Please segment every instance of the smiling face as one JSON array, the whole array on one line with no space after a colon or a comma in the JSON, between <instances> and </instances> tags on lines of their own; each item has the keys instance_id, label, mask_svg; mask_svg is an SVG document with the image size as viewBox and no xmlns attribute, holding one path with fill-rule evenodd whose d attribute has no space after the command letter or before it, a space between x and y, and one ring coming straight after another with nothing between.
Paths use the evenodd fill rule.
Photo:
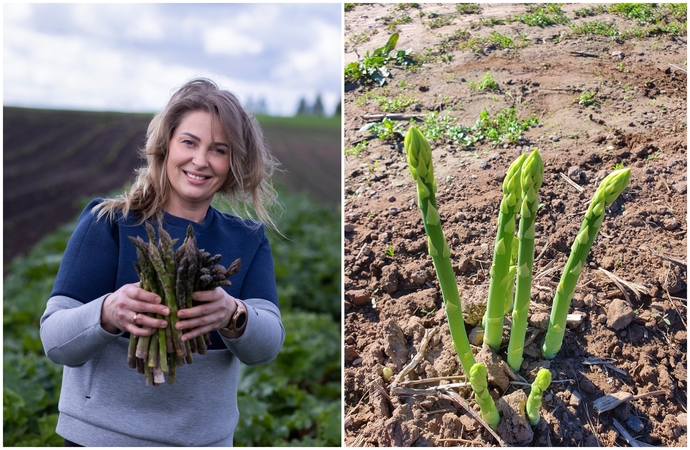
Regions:
<instances>
[{"instance_id":1,"label":"smiling face","mask_svg":"<svg viewBox=\"0 0 690 450\"><path fill-rule=\"evenodd\" d=\"M165 206L166 211L176 216L199 222L203 220L214 195L223 185L228 175L230 167L229 153L230 149L229 142L220 126L219 116L213 117L207 111L195 111L187 114L173 132L169 145L166 170L170 185L170 194Z\"/></svg>"}]
</instances>

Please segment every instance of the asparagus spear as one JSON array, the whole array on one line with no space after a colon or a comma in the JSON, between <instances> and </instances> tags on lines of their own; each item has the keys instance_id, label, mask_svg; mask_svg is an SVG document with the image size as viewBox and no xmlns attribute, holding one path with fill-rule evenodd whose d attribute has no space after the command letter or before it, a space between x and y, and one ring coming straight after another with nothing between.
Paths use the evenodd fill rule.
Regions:
<instances>
[{"instance_id":1,"label":"asparagus spear","mask_svg":"<svg viewBox=\"0 0 690 450\"><path fill-rule=\"evenodd\" d=\"M527 154L522 154L510 165L503 183L503 191L504 195L500 205L497 232L494 249L493 262L490 271L490 280L486 314L484 323L485 327L484 342L496 351L500 347L502 339L505 293L513 282L509 272L515 226L515 218L521 202L520 171Z\"/></svg>"},{"instance_id":2,"label":"asparagus spear","mask_svg":"<svg viewBox=\"0 0 690 450\"><path fill-rule=\"evenodd\" d=\"M539 197L538 192L542 184L544 164L536 148L525 160L522 166L521 177L522 199L521 214L518 235L518 245L517 274L515 305L512 315L512 324L507 356L507 362L514 371L519 371L523 358L523 349L529 309L534 253L535 220Z\"/></svg>"},{"instance_id":3,"label":"asparagus spear","mask_svg":"<svg viewBox=\"0 0 690 450\"><path fill-rule=\"evenodd\" d=\"M543 368L538 371L538 372L533 383L532 382L531 390L526 403L526 413L530 422L533 426L538 424L540 420L540 415L539 411L541 407L543 393L550 385L552 378L550 370Z\"/></svg>"},{"instance_id":4,"label":"asparagus spear","mask_svg":"<svg viewBox=\"0 0 690 450\"><path fill-rule=\"evenodd\" d=\"M562 274L554 299L547 332L542 349L543 356L547 359L553 359L561 348L566 325L567 313L574 293L575 287L592 245L602 224L605 214L605 208L615 201L627 186L630 178L630 168L614 170L601 183L594 195L586 214L580 230L571 248L571 252Z\"/></svg>"},{"instance_id":5,"label":"asparagus spear","mask_svg":"<svg viewBox=\"0 0 690 450\"><path fill-rule=\"evenodd\" d=\"M486 366L482 363L475 363L472 367L469 373L469 379L473 390L475 394L475 399L479 405L482 418L489 424L495 430L500 422L500 416L493 400L488 390L487 373Z\"/></svg>"},{"instance_id":6,"label":"asparagus spear","mask_svg":"<svg viewBox=\"0 0 690 450\"><path fill-rule=\"evenodd\" d=\"M450 250L444 236L436 203L435 195L437 187L434 177L430 146L425 137L416 127L411 126L405 137L404 142L409 168L417 184L418 200L426 233L428 237L428 248L435 267L441 290L454 348L457 352L465 373L469 374L471 368L475 362L466 331L462 314L460 298L456 281L450 258Z\"/></svg>"}]
</instances>

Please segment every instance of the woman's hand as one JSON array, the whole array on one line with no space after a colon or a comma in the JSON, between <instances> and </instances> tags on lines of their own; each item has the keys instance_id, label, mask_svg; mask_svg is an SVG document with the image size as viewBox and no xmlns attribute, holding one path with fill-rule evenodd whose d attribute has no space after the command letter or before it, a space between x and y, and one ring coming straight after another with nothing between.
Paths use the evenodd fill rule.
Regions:
<instances>
[{"instance_id":1,"label":"woman's hand","mask_svg":"<svg viewBox=\"0 0 690 450\"><path fill-rule=\"evenodd\" d=\"M190 330L182 335L181 339L184 341L189 340L208 332L226 327L229 323L232 316L237 308L236 300L220 287L216 287L214 290L194 292L192 299L202 303L187 309L182 309L178 311L178 321L176 328L183 331Z\"/></svg>"},{"instance_id":2,"label":"woman's hand","mask_svg":"<svg viewBox=\"0 0 690 450\"><path fill-rule=\"evenodd\" d=\"M123 329L136 336L151 336L157 328L163 328L167 327L167 321L147 316L146 313L159 314L166 317L170 312L168 307L162 305L160 296L140 288L138 283L124 285L115 292L105 298L101 312L101 326L107 331L114 334Z\"/></svg>"}]
</instances>

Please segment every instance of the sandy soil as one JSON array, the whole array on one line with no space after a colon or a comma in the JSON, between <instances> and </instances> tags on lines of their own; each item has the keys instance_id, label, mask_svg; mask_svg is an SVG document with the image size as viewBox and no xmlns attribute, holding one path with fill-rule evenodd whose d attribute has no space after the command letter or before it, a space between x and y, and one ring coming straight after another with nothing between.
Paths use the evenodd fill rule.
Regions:
<instances>
[{"instance_id":1,"label":"sandy soil","mask_svg":"<svg viewBox=\"0 0 690 450\"><path fill-rule=\"evenodd\" d=\"M493 115L503 108L515 108L522 120L535 115L540 121L515 143L482 141L469 149L442 138L432 143L439 209L463 303L467 331L474 327L468 311L480 318L487 293L502 181L507 167L521 153L538 147L546 165L538 213L533 286L525 360L520 371L503 380L489 380L493 397L507 404L527 392L539 367L550 368L554 381L545 394L540 425L532 428L505 416L499 436L506 444L529 446L629 446L614 421L643 445L685 446L687 442L686 223L687 74L686 36L617 40L602 36L575 37L567 25L535 27L516 22L471 27L481 19L505 19L531 10L529 4L482 5L478 14L459 14L453 4L429 4L403 9L395 4L360 4L345 13L346 64L387 43L396 20L407 14L411 20L394 28L401 34L396 49L411 49L413 55L424 55L424 64L410 69L393 67L385 88L361 83L345 83L345 149L368 139L366 150L346 152L344 205L345 219L345 443L349 446L494 446L500 443L459 404L478 410L469 388L455 389L461 400L437 394L406 391L399 388L427 389L464 375L452 346L444 309L416 201L416 193L399 136L383 141L360 129L376 114L395 113L422 118L434 111L456 118L458 123L472 126L485 108ZM609 210L580 278L570 312L581 316L566 332L563 347L554 360L543 360L540 350L554 292L588 202L601 179L619 163L632 170L630 185ZM485 43L477 51L457 49L456 30L467 30L473 38L500 32L526 45L508 49ZM602 395L623 391L635 394L663 390L663 395L628 402L608 412L598 412L591 403ZM594 5L563 5L563 9L574 24L595 20L613 21L619 29L631 29L635 21L601 12L592 17L576 18L573 10ZM383 111L375 95L415 99L409 106L397 111ZM423 338L433 335L415 368L392 388L393 380L419 353ZM485 92L470 88L489 71L500 89ZM596 93L598 104L588 107L573 101L586 90ZM454 14L448 24L432 29L432 21ZM499 358L504 358L509 328L506 324ZM393 376L386 382L382 369L391 368ZM634 291L626 282L641 286Z\"/></svg>"}]
</instances>

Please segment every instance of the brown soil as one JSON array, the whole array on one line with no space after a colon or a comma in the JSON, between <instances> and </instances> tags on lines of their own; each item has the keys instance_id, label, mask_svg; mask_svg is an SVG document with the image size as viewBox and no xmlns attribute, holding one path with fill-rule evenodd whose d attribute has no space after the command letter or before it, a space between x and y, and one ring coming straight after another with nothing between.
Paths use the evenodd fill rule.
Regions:
<instances>
[{"instance_id":1,"label":"brown soil","mask_svg":"<svg viewBox=\"0 0 690 450\"><path fill-rule=\"evenodd\" d=\"M457 12L453 4L424 4L406 11L413 21L398 26L400 37L397 48L428 55L427 63L412 70L393 67L387 88L347 84L345 98L345 149L366 138L366 114L385 114L374 100L364 101L364 93L414 97L415 103L399 113L422 116L432 110L458 118L458 123L473 125L484 108L492 114L505 107L515 107L522 119L536 114L540 124L525 132L519 145L482 142L468 151L447 141L432 143L434 166L438 187L437 200L466 314L486 297L504 171L519 153L538 147L546 165L536 228L534 277L525 360L515 379L491 382L492 395L501 401L503 415L521 400L512 392L525 391L540 367L550 368L554 381L545 393L540 425L531 428L512 416L499 432L507 444L530 446L608 446L629 445L614 425L614 419L641 444L687 446L686 218L687 74L670 65L685 67L688 55L685 39L664 36L618 42L607 37L568 37L568 26L530 27L516 22L492 27L469 28L481 18L504 18L525 12L529 5L481 5L481 14L457 15L450 25L430 29L430 18ZM446 396L401 394L391 389L392 381L419 351L425 333L435 332L419 363L403 380L417 380L464 375L451 344L444 308L416 202L416 190L405 161L402 142L370 139L366 150L356 156L350 154L345 161L345 282L345 443L349 446L495 446L499 442L462 408ZM540 351L553 294L588 202L601 179L619 162L633 170L628 188L610 208L581 276L570 312L582 315L581 323L569 325L560 353L552 360L543 360ZM346 64L385 44L390 34L385 25L403 13L395 4L359 4L345 14ZM441 42L460 28L480 37L495 31L513 37L524 33L531 43L519 49L483 48L480 53L450 48L444 53L437 50ZM605 413L595 410L591 402L604 395L621 391L637 394L661 389L663 396L635 400ZM468 88L489 70L501 91L483 92ZM597 91L598 106L588 108L573 102L584 90ZM602 13L598 17L575 20L614 20L619 28L634 26L634 21ZM638 293L611 280L600 268L624 281L645 287ZM459 394L474 410L479 411L469 389L460 387ZM440 383L432 380L405 387L423 390ZM568 17L574 20L573 10L593 5L563 5ZM505 327L500 357L504 359L509 327ZM387 366L394 375L386 382L381 374ZM596 358L609 364L589 364ZM473 314L482 317L481 305Z\"/></svg>"},{"instance_id":2,"label":"brown soil","mask_svg":"<svg viewBox=\"0 0 690 450\"><path fill-rule=\"evenodd\" d=\"M4 168L4 241L3 258L5 266L16 256L27 253L38 240L63 224L74 220L84 206L80 201L88 201L91 197L111 195L133 179L135 169L142 164L137 150L144 145L145 133L152 116L145 114L132 114L28 109L5 107L4 112L3 158ZM290 190L308 192L315 201L334 204L339 203L340 181L340 131L337 127L309 126L300 125L299 128L272 123L263 127L265 137L275 156L282 164L276 176L277 184L285 184Z\"/></svg>"}]
</instances>

